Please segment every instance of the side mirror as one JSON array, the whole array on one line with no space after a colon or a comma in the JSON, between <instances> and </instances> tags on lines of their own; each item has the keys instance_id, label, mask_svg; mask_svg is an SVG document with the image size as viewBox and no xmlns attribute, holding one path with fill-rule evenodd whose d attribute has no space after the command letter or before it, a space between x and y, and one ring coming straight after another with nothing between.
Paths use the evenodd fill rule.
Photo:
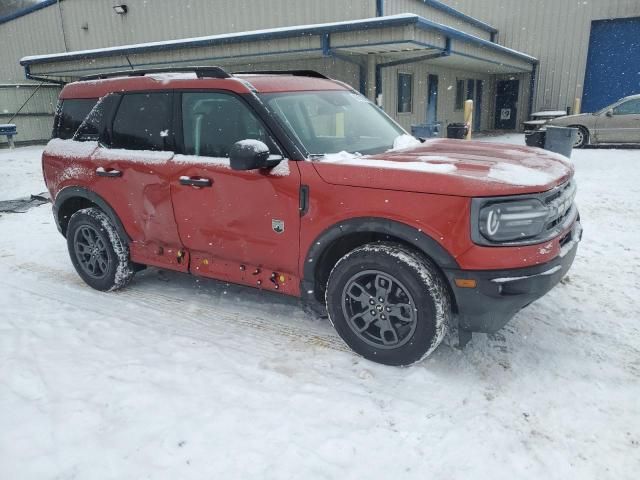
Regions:
<instances>
[{"instance_id":1,"label":"side mirror","mask_svg":"<svg viewBox=\"0 0 640 480\"><path fill-rule=\"evenodd\" d=\"M271 155L268 146L259 140L249 139L236 142L232 147L230 151L230 165L233 170L251 170L271 167L276 165L283 159L279 156Z\"/></svg>"},{"instance_id":2,"label":"side mirror","mask_svg":"<svg viewBox=\"0 0 640 480\"><path fill-rule=\"evenodd\" d=\"M608 111L607 109L606 116L609 117L613 117L614 115L614 111L613 109L609 109Z\"/></svg>"}]
</instances>

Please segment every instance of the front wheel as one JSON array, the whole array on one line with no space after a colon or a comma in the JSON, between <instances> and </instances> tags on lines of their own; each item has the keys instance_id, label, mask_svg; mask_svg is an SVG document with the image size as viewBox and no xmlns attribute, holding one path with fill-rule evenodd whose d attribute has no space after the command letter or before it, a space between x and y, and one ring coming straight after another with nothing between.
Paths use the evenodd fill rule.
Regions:
<instances>
[{"instance_id":1,"label":"front wheel","mask_svg":"<svg viewBox=\"0 0 640 480\"><path fill-rule=\"evenodd\" d=\"M574 143L573 148L584 148L589 142L589 133L587 129L583 127L579 126L572 127L577 129L577 134L576 139Z\"/></svg>"},{"instance_id":2,"label":"front wheel","mask_svg":"<svg viewBox=\"0 0 640 480\"><path fill-rule=\"evenodd\" d=\"M97 290L106 291L116 290L126 286L134 275L134 268L129 259L129 252L127 244L120 236L108 216L98 208L85 208L74 213L70 218L66 234L68 248L71 260L78 274L88 285Z\"/></svg>"},{"instance_id":3,"label":"front wheel","mask_svg":"<svg viewBox=\"0 0 640 480\"><path fill-rule=\"evenodd\" d=\"M376 243L362 246L352 251L339 260L330 275L326 292L326 306L332 323L343 340L357 353L370 360L387 365L408 365L419 361L431 353L443 339L451 316L450 298L441 276L434 265L420 254L400 245L385 243Z\"/></svg>"}]
</instances>

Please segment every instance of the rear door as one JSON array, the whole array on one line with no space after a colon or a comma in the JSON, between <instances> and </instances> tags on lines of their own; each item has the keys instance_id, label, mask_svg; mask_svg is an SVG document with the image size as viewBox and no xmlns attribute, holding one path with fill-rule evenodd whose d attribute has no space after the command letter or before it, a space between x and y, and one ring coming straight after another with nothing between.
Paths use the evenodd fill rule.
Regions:
<instances>
[{"instance_id":1,"label":"rear door","mask_svg":"<svg viewBox=\"0 0 640 480\"><path fill-rule=\"evenodd\" d=\"M182 155L176 155L173 162L181 166L171 178L171 192L181 240L191 254L191 271L205 276L294 293L298 288L297 273L299 242L299 201L300 175L296 162L285 160L272 169L245 171L234 171L230 169L229 155L232 145L239 140L256 139L268 144L272 153L282 153L268 129L245 100L231 93L210 91L206 92L182 92L178 112Z\"/></svg>"},{"instance_id":2,"label":"rear door","mask_svg":"<svg viewBox=\"0 0 640 480\"><path fill-rule=\"evenodd\" d=\"M94 180L91 188L108 202L115 210L132 240L130 247L132 259L141 263L182 270L187 269L173 212L170 193L170 179L173 166L171 160L174 155L174 136L172 122L173 92L140 92L114 96L112 101L115 112L105 128L99 146L92 155L92 164Z\"/></svg>"},{"instance_id":3,"label":"rear door","mask_svg":"<svg viewBox=\"0 0 640 480\"><path fill-rule=\"evenodd\" d=\"M640 99L631 99L616 106L610 110L611 114L603 113L598 116L596 134L598 142L603 143L640 143Z\"/></svg>"}]
</instances>

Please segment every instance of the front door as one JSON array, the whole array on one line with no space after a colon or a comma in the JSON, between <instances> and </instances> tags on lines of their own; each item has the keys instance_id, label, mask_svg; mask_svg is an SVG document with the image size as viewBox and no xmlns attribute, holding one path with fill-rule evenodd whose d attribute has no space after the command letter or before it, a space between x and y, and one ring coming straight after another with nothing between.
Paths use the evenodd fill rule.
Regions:
<instances>
[{"instance_id":1,"label":"front door","mask_svg":"<svg viewBox=\"0 0 640 480\"><path fill-rule=\"evenodd\" d=\"M496 95L495 129L515 129L517 118L517 106L519 91L519 80L503 80L497 82Z\"/></svg>"},{"instance_id":2,"label":"front door","mask_svg":"<svg viewBox=\"0 0 640 480\"><path fill-rule=\"evenodd\" d=\"M640 99L631 99L616 106L607 112L600 114L597 119L596 126L596 138L599 143L640 143Z\"/></svg>"},{"instance_id":3,"label":"front door","mask_svg":"<svg viewBox=\"0 0 640 480\"><path fill-rule=\"evenodd\" d=\"M183 154L175 156L174 162L182 165L171 180L171 192L180 235L184 245L190 251L192 273L294 294L299 287L297 280L300 224L299 207L300 175L296 162L284 160L277 166L269 170L235 171L230 169L229 153L233 144L239 140L254 139L262 141L268 145L273 153L280 151L266 128L247 104L238 96L220 92L183 92L179 96L183 137Z\"/></svg>"}]
</instances>

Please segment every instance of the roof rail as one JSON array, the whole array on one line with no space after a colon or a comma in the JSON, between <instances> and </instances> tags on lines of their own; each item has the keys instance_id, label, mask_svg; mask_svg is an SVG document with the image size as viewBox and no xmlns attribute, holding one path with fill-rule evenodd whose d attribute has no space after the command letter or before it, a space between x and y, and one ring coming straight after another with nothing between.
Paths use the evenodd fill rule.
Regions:
<instances>
[{"instance_id":1,"label":"roof rail","mask_svg":"<svg viewBox=\"0 0 640 480\"><path fill-rule=\"evenodd\" d=\"M259 75L262 74L287 75L309 77L326 79L330 78L316 71L312 70L258 70L254 71L241 71L231 72L234 74L255 74Z\"/></svg>"},{"instance_id":2,"label":"roof rail","mask_svg":"<svg viewBox=\"0 0 640 480\"><path fill-rule=\"evenodd\" d=\"M101 73L84 76L79 79L79 81L97 80L118 77L143 76L147 74L162 73L179 73L184 72L189 73L191 72L196 74L198 78L218 78L222 79L231 77L232 76L220 67L214 66L194 66L192 67L174 67L143 69L135 69Z\"/></svg>"}]
</instances>

